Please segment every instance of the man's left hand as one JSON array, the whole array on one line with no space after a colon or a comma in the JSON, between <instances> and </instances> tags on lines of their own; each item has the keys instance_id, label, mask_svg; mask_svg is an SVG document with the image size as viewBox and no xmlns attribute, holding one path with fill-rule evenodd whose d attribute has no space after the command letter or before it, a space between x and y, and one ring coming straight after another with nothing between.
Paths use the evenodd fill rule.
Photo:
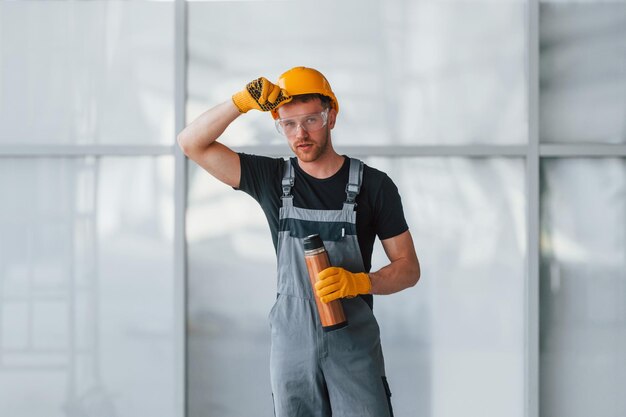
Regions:
<instances>
[{"instance_id":1,"label":"man's left hand","mask_svg":"<svg viewBox=\"0 0 626 417\"><path fill-rule=\"evenodd\" d=\"M348 297L353 297L360 294L366 294L370 292L371 288L371 282L369 276L365 273L353 273L343 268L337 267L329 267L318 273L318 281L315 285L316 294L320 298L322 302L327 303L336 299Z\"/></svg>"}]
</instances>

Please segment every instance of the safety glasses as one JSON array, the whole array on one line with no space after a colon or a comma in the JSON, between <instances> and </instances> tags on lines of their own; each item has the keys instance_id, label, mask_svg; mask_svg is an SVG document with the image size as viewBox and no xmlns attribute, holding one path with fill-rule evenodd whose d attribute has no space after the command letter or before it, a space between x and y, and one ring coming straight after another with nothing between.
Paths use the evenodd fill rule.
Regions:
<instances>
[{"instance_id":1,"label":"safety glasses","mask_svg":"<svg viewBox=\"0 0 626 417\"><path fill-rule=\"evenodd\" d=\"M326 126L328 118L328 109L323 110L325 111L303 115L291 118L277 119L275 121L276 128L281 135L288 136L292 136L296 134L299 127L308 132L314 132L321 129Z\"/></svg>"}]
</instances>

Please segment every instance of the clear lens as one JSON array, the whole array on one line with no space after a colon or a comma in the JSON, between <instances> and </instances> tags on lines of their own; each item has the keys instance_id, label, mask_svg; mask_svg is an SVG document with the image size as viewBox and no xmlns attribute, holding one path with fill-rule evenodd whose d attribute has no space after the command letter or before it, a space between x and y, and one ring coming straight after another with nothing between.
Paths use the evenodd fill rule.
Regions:
<instances>
[{"instance_id":1,"label":"clear lens","mask_svg":"<svg viewBox=\"0 0 626 417\"><path fill-rule=\"evenodd\" d=\"M313 132L321 129L326 126L328 113L328 109L321 112L309 114L292 118L278 119L274 122L279 133L286 136L292 136L296 134L299 127L308 132Z\"/></svg>"}]
</instances>

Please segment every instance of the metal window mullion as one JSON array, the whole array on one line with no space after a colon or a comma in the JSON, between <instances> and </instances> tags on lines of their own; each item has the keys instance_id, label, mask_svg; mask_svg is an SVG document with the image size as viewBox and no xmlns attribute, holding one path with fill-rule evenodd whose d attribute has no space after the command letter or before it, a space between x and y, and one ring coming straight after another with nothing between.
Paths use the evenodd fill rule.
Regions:
<instances>
[{"instance_id":1,"label":"metal window mullion","mask_svg":"<svg viewBox=\"0 0 626 417\"><path fill-rule=\"evenodd\" d=\"M525 157L527 148L525 145L494 145L472 144L466 144L462 145L420 145L408 146L398 145L376 146L353 146L337 147L339 152L348 154L352 156L370 156L393 157L498 157Z\"/></svg>"},{"instance_id":2,"label":"metal window mullion","mask_svg":"<svg viewBox=\"0 0 626 417\"><path fill-rule=\"evenodd\" d=\"M541 157L583 157L587 158L592 157L626 157L626 144L582 144L560 143L558 144L540 144L539 148Z\"/></svg>"},{"instance_id":3,"label":"metal window mullion","mask_svg":"<svg viewBox=\"0 0 626 417\"><path fill-rule=\"evenodd\" d=\"M151 156L170 155L174 153L173 145L61 145L47 144L43 145L33 144L26 144L24 145L0 145L0 157L39 157L43 158L52 157L120 156Z\"/></svg>"},{"instance_id":4,"label":"metal window mullion","mask_svg":"<svg viewBox=\"0 0 626 417\"><path fill-rule=\"evenodd\" d=\"M175 207L174 216L174 299L175 369L175 408L177 416L186 417L188 413L187 396L187 371L188 367L186 323L187 317L187 258L185 231L185 226L187 183L187 160L177 145L174 136L173 151L175 157L174 194ZM187 44L187 6L185 0L175 0L175 37L174 41L175 75L175 130L176 134L182 130L186 123L186 114L185 110L186 100Z\"/></svg>"},{"instance_id":5,"label":"metal window mullion","mask_svg":"<svg viewBox=\"0 0 626 417\"><path fill-rule=\"evenodd\" d=\"M68 325L67 329L67 349L65 353L67 360L65 393L67 404L72 404L78 397L77 364L77 338L76 334L77 298L76 288L77 280L77 267L76 269L78 245L76 243L76 221L78 217L77 198L77 185L80 180L81 172L84 168L81 164L73 163L73 171L78 175L69 175L68 181L69 199L69 214L67 222L65 226L69 236L73 237L69 241L69 261L67 285L68 299L66 307Z\"/></svg>"},{"instance_id":6,"label":"metal window mullion","mask_svg":"<svg viewBox=\"0 0 626 417\"><path fill-rule=\"evenodd\" d=\"M525 307L525 372L524 413L525 417L539 417L540 382L539 377L539 325L539 291L540 229L540 148L539 125L539 20L540 16L539 7L539 0L528 0L527 19L527 45L528 127L527 180L527 275L525 285L525 294L526 298Z\"/></svg>"}]
</instances>

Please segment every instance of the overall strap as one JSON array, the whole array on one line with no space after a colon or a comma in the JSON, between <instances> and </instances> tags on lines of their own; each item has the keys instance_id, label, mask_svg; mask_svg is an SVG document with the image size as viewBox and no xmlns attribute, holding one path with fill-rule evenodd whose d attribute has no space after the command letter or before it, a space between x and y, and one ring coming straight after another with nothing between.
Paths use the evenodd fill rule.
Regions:
<instances>
[{"instance_id":1,"label":"overall strap","mask_svg":"<svg viewBox=\"0 0 626 417\"><path fill-rule=\"evenodd\" d=\"M293 205L293 195L291 194L291 190L294 185L295 177L291 159L287 159L285 162L284 171L282 181L282 189L283 193L281 199L282 197L282 206L284 207Z\"/></svg>"},{"instance_id":2,"label":"overall strap","mask_svg":"<svg viewBox=\"0 0 626 417\"><path fill-rule=\"evenodd\" d=\"M350 158L350 167L348 184L346 186L346 195L347 193L346 204L356 205L355 201L358 194L359 194L362 182L363 170L363 162L359 160L354 158Z\"/></svg>"}]
</instances>

